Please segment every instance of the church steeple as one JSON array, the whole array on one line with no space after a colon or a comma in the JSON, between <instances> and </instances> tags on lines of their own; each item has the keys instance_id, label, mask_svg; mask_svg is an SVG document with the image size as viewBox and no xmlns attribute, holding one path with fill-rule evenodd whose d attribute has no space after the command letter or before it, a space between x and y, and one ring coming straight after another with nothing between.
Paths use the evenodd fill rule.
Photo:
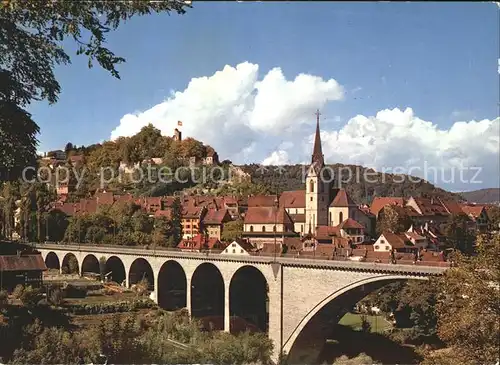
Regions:
<instances>
[{"instance_id":1,"label":"church steeple","mask_svg":"<svg viewBox=\"0 0 500 365\"><path fill-rule=\"evenodd\" d=\"M315 137L313 150L312 159L312 163L316 162L318 164L322 166L324 165L324 157L322 151L320 132L319 121L319 119L320 113L318 109L316 113L315 113L317 117L317 121Z\"/></svg>"}]
</instances>

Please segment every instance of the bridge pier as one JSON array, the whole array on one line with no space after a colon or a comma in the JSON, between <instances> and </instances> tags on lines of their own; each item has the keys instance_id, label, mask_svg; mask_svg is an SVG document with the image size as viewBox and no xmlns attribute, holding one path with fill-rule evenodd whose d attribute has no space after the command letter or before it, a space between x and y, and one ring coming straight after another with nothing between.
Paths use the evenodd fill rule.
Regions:
<instances>
[{"instance_id":1,"label":"bridge pier","mask_svg":"<svg viewBox=\"0 0 500 365\"><path fill-rule=\"evenodd\" d=\"M230 296L230 281L224 280L224 331L226 332L230 332Z\"/></svg>"}]
</instances>

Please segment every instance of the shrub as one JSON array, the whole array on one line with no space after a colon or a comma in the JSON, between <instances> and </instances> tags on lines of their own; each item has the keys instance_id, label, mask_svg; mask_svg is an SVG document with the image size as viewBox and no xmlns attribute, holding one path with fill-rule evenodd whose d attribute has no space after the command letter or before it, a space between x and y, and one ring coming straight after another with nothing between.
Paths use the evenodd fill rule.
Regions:
<instances>
[{"instance_id":1,"label":"shrub","mask_svg":"<svg viewBox=\"0 0 500 365\"><path fill-rule=\"evenodd\" d=\"M361 331L365 333L367 333L371 332L371 325L366 315L361 315Z\"/></svg>"},{"instance_id":2,"label":"shrub","mask_svg":"<svg viewBox=\"0 0 500 365\"><path fill-rule=\"evenodd\" d=\"M19 299L22 301L23 305L24 305L29 308L36 306L43 296L40 289L35 289L30 286L27 286L23 291Z\"/></svg>"},{"instance_id":3,"label":"shrub","mask_svg":"<svg viewBox=\"0 0 500 365\"><path fill-rule=\"evenodd\" d=\"M60 306L64 301L64 294L62 290L58 288L56 288L51 290L48 298L48 302L53 305L58 306Z\"/></svg>"},{"instance_id":4,"label":"shrub","mask_svg":"<svg viewBox=\"0 0 500 365\"><path fill-rule=\"evenodd\" d=\"M64 291L64 295L63 296L67 298L85 298L87 294L87 289L84 287L77 287L73 285L69 284L65 287Z\"/></svg>"},{"instance_id":5,"label":"shrub","mask_svg":"<svg viewBox=\"0 0 500 365\"><path fill-rule=\"evenodd\" d=\"M24 286L20 284L18 284L15 288L12 294L15 299L20 299L24 290Z\"/></svg>"},{"instance_id":6,"label":"shrub","mask_svg":"<svg viewBox=\"0 0 500 365\"><path fill-rule=\"evenodd\" d=\"M1 292L0 290L0 310L7 306L8 302L8 295L6 291L2 290Z\"/></svg>"}]
</instances>

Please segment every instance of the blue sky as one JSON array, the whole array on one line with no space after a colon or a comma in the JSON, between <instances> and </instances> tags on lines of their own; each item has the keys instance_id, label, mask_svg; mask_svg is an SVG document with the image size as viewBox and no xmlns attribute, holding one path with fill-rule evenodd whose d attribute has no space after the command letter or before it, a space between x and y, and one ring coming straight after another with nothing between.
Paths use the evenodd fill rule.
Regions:
<instances>
[{"instance_id":1,"label":"blue sky","mask_svg":"<svg viewBox=\"0 0 500 365\"><path fill-rule=\"evenodd\" d=\"M355 116L375 117L380 110L411 108L415 117L434 124L438 129L449 131L456 122L488 119L492 123L485 133L497 133L498 124L499 78L498 72L499 44L499 8L493 3L332 3L325 2L265 3L195 2L185 15L153 15L130 20L108 38L108 46L128 61L119 67L122 79L117 81L97 66L88 70L85 57L74 56L72 65L57 68L57 75L62 87L59 103L50 106L43 102L32 105L30 110L41 128L39 151L45 151L63 147L66 142L88 145L108 138L126 114L137 115L165 101L173 90L183 92L192 78L209 77L227 65L234 67L244 62L258 65L259 81L272 69L278 67L288 81L302 73L317 76L324 80L335 79L342 87L345 95L342 100L322 99L318 106L322 109L322 128L340 141L339 131ZM228 141L209 136L207 142L236 162L263 161L283 140L283 134L274 133L272 138L260 128L251 138L240 142L242 148L246 147L254 153L244 156L234 149L226 149ZM290 114L298 120L308 119L299 131L313 132L308 124L314 122L312 102ZM361 159L350 160L348 154L335 151L335 145L330 156L339 162L378 163ZM307 157L307 147L294 154L284 148L286 162L300 162ZM491 185L498 174L496 169L485 185ZM299 143L294 137L287 137L286 142ZM74 46L69 42L64 45L73 53ZM184 120L185 124L197 124L195 120ZM203 141L203 134L191 133ZM169 115L169 119L179 119L178 115ZM486 159L483 152L478 158Z\"/></svg>"}]
</instances>

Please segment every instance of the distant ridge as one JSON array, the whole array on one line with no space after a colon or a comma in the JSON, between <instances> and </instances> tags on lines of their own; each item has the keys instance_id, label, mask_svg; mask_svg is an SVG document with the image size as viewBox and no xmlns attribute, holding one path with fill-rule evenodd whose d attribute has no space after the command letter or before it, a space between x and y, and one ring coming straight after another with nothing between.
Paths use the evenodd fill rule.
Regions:
<instances>
[{"instance_id":1,"label":"distant ridge","mask_svg":"<svg viewBox=\"0 0 500 365\"><path fill-rule=\"evenodd\" d=\"M466 200L471 203L486 204L500 203L500 188L488 188L472 191L458 193Z\"/></svg>"}]
</instances>

